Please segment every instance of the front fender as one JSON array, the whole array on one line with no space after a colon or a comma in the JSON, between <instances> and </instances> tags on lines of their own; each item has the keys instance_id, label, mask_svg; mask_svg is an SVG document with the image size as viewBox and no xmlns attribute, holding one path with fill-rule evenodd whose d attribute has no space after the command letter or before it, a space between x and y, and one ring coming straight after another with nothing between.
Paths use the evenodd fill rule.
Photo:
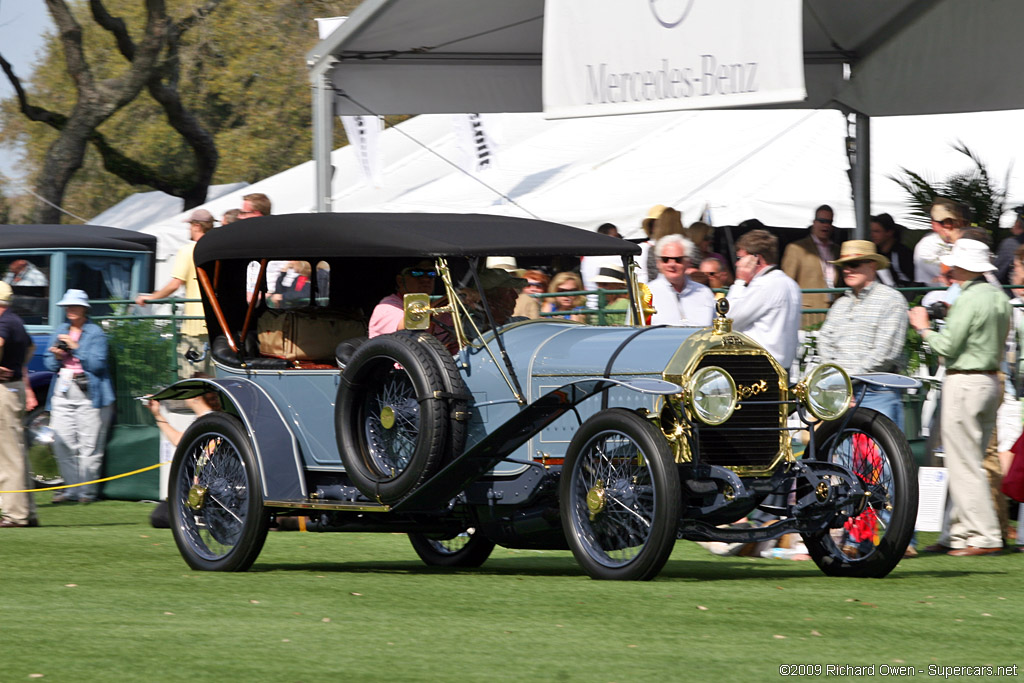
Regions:
<instances>
[{"instance_id":1,"label":"front fender","mask_svg":"<svg viewBox=\"0 0 1024 683\"><path fill-rule=\"evenodd\" d=\"M265 391L255 383L245 378L194 378L178 382L150 397L156 400L181 400L195 397L212 390L219 394L225 411L238 416L250 438L256 457L265 500L289 500L306 499L307 493L301 455L296 437L286 419Z\"/></svg>"}]
</instances>

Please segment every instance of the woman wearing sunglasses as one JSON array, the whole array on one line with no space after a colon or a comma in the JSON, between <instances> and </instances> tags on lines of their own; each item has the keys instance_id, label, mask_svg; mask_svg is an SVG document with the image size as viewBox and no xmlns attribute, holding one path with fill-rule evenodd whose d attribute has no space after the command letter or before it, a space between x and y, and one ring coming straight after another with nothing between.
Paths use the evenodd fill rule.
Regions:
<instances>
[{"instance_id":1,"label":"woman wearing sunglasses","mask_svg":"<svg viewBox=\"0 0 1024 683\"><path fill-rule=\"evenodd\" d=\"M586 300L586 295L573 295L569 293L583 291L583 284L579 275L574 272L565 271L556 274L552 279L548 287L548 294L559 294L559 296L546 298L541 311L548 313L556 313L557 315L544 317L553 317L562 318L579 322L586 322L586 315L577 312L585 306Z\"/></svg>"}]
</instances>

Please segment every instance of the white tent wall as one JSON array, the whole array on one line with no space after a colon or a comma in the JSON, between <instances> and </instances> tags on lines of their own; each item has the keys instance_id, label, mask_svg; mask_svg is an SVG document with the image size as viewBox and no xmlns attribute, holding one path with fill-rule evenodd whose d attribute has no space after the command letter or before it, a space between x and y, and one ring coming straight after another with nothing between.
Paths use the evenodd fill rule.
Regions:
<instances>
[{"instance_id":1,"label":"white tent wall","mask_svg":"<svg viewBox=\"0 0 1024 683\"><path fill-rule=\"evenodd\" d=\"M183 205L183 199L158 191L135 193L89 220L88 224L134 230L140 230L169 215L181 213ZM245 187L248 183L235 183L210 186L207 193L208 202L217 198Z\"/></svg>"}]
</instances>

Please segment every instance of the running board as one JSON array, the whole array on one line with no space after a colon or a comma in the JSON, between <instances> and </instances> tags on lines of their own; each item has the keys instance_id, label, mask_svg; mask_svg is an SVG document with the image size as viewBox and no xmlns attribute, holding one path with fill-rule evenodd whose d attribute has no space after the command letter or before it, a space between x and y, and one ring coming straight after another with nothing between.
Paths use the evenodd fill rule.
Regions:
<instances>
[{"instance_id":1,"label":"running board","mask_svg":"<svg viewBox=\"0 0 1024 683\"><path fill-rule=\"evenodd\" d=\"M370 502L346 501L313 501L302 499L304 500L264 500L264 507L273 508L284 508L307 509L361 512L388 512L392 509L389 505Z\"/></svg>"}]
</instances>

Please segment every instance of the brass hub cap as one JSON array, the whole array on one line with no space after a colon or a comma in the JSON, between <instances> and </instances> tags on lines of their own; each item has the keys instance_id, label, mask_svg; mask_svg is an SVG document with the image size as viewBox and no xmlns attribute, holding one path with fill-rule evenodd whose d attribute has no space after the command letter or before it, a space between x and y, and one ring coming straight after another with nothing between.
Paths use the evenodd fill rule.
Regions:
<instances>
[{"instance_id":1,"label":"brass hub cap","mask_svg":"<svg viewBox=\"0 0 1024 683\"><path fill-rule=\"evenodd\" d=\"M828 499L829 493L829 485L825 482L819 482L819 484L817 485L815 493L818 500L823 502Z\"/></svg>"},{"instance_id":2,"label":"brass hub cap","mask_svg":"<svg viewBox=\"0 0 1024 683\"><path fill-rule=\"evenodd\" d=\"M588 492L586 500L591 521L604 509L606 500L606 494L603 481L598 480L592 488Z\"/></svg>"},{"instance_id":3,"label":"brass hub cap","mask_svg":"<svg viewBox=\"0 0 1024 683\"><path fill-rule=\"evenodd\" d=\"M190 487L187 504L190 509L197 511L203 507L208 489L207 487L195 484Z\"/></svg>"},{"instance_id":4,"label":"brass hub cap","mask_svg":"<svg viewBox=\"0 0 1024 683\"><path fill-rule=\"evenodd\" d=\"M394 408L390 406L386 406L381 410L380 419L381 425L386 429L391 429L394 425L396 420Z\"/></svg>"}]
</instances>

